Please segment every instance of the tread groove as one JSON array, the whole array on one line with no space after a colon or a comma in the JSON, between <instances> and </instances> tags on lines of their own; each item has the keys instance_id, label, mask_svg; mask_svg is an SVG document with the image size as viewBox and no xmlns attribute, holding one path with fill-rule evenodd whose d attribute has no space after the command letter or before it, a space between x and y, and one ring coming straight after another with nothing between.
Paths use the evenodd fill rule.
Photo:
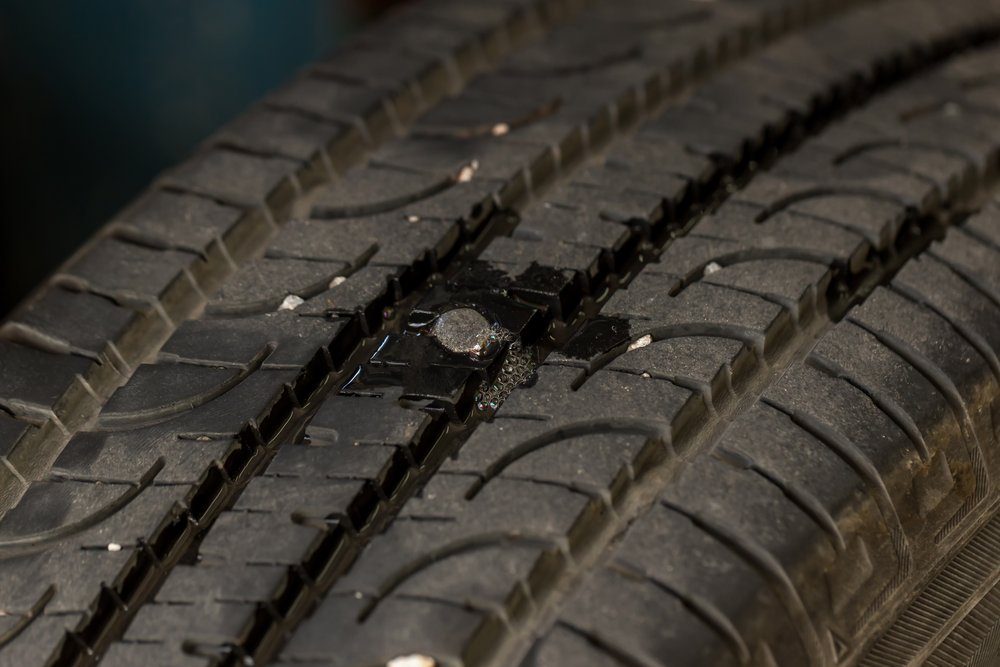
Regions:
<instances>
[{"instance_id":1,"label":"tread groove","mask_svg":"<svg viewBox=\"0 0 1000 667\"><path fill-rule=\"evenodd\" d=\"M767 582L773 593L780 601L793 623L800 640L812 664L829 664L832 658L819 638L818 633L793 582L779 561L764 547L750 538L723 525L712 522L672 501L661 499L658 504L688 519L698 528L706 533L732 551L759 573Z\"/></svg>"},{"instance_id":2,"label":"tread groove","mask_svg":"<svg viewBox=\"0 0 1000 667\"><path fill-rule=\"evenodd\" d=\"M848 321L866 332L909 364L928 380L943 396L951 409L959 426L974 475L975 483L972 493L954 517L936 537L939 542L957 526L959 521L987 496L991 484L983 457L982 447L968 412L968 409L957 388L943 370L938 367L929 359L903 341L889 333L883 332L851 316Z\"/></svg>"},{"instance_id":3,"label":"tread groove","mask_svg":"<svg viewBox=\"0 0 1000 667\"><path fill-rule=\"evenodd\" d=\"M13 390L0 404L0 429L18 434L14 451L0 450L0 508L19 527L53 479L52 506L111 498L113 483L129 489L81 520L0 544L0 558L51 543L51 572L75 549L104 568L72 595L94 596L89 606L60 592L43 622L18 635L62 634L48 664L58 667L203 657L216 667L300 661L379 663L361 643L402 623L435 658L472 667L551 665L548 639L602 661L651 667L664 658L637 623L622 639L581 614L598 606L614 562L653 600L741 664L838 663L858 648L859 626L838 616L846 608L878 623L926 555L979 516L991 489L984 434L999 418L963 395L971 381L903 332L877 310L887 294L965 350L963 363L984 362L1000 390L1000 364L978 310L964 322L930 285L928 295L890 282L921 253L959 277L940 290L1000 301L966 236L934 247L995 184L1000 155L983 116L959 123L947 109L909 121L915 148L894 140L900 108L952 89L955 77L986 66L976 50L1000 40L1000 15L971 1L947 13L922 0L893 0L831 20L848 6L831 1L715 5L692 21L720 23L708 33L651 35L643 13L631 33L591 0L506 0L481 16L459 0L428 0L441 16L421 24L422 8L340 60L322 63L285 97L305 107L272 122L324 134L305 116L323 116L331 137L304 161L301 136L282 143L221 139L167 177L157 193L200 190L189 210L219 212L205 201L243 202L239 212L191 235L136 216L112 228L88 266L73 261L49 287L95 296L136 311L123 313L87 295L75 299L108 311L108 324L78 335L41 317L0 331L16 364L56 351L60 370L80 363L66 389ZM835 327L875 339L893 368L934 385L927 415L881 385L869 387L812 348ZM677 532L723 556L717 563L684 560L648 572L616 553L638 548L639 519L666 511ZM502 343L470 370L446 355L437 318L456 293L483 316ZM833 417L814 403L780 404L769 389L801 380L837 390L830 396L862 409ZM727 566L755 573L733 588L747 613L676 578ZM818 599L798 575L831 555L840 571L857 558L844 598ZM818 441L801 473L771 454L784 446L737 418L770 414L778 436ZM345 271L303 288L310 303L298 312L271 313L275 285L314 280L326 260ZM911 468L893 477L874 465L897 465L856 434L866 413ZM555 79L521 103L521 69L546 77L588 76L580 99ZM77 535L115 514L101 534L143 535L124 555L101 557L103 537ZM912 506L933 507L949 494L949 509L911 546ZM734 497L689 500L706 471L721 474ZM919 430L939 413L964 441L946 461L936 430ZM152 408L127 409L163 385L170 398L222 377L223 384ZM322 112L342 94L369 110L343 125ZM396 33L392 57L354 68L353 59ZM500 62L569 17L577 21L502 69ZM878 539L866 544L841 516L856 504ZM200 341L208 331L233 337L218 365ZM856 594L868 568L890 570L862 601ZM772 537L769 508L786 513L788 536ZM758 78L773 93L766 101L733 80ZM771 629L748 619L758 606L777 613ZM462 629L443 639L438 619L456 618ZM722 506L751 491L761 494L739 510ZM855 51L844 37L861 27L867 43ZM567 220L580 226L579 242L562 239ZM975 614L960 632L989 634ZM467 288L475 272L507 276ZM810 541L802 559L781 540ZM470 554L422 577L416 574L459 554ZM342 177L351 200L324 186ZM318 220L367 220L309 226L307 206ZM962 642L942 645L942 656L966 652ZM819 32L783 39L822 19ZM617 73L635 79L618 94ZM475 592L462 587L479 566ZM326 654L307 648L342 641ZM251 296L212 303L215 294ZM509 397L512 414L493 415ZM805 364L819 373L785 373ZM114 270L92 265L108 255ZM509 523L524 510L530 524ZM664 7L641 0L658 17ZM824 465L838 474L821 482Z\"/></svg>"}]
</instances>

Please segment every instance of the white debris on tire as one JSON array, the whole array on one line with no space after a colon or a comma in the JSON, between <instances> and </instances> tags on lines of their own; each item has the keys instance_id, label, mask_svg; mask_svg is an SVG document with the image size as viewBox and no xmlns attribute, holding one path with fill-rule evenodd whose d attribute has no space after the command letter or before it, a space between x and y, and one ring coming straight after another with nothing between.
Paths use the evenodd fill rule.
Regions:
<instances>
[{"instance_id":1,"label":"white debris on tire","mask_svg":"<svg viewBox=\"0 0 1000 667\"><path fill-rule=\"evenodd\" d=\"M461 168L455 177L455 181L462 183L469 182L473 177L479 167L478 160L474 160Z\"/></svg>"},{"instance_id":2,"label":"white debris on tire","mask_svg":"<svg viewBox=\"0 0 1000 667\"><path fill-rule=\"evenodd\" d=\"M277 310L287 310L291 311L302 305L306 301L298 296L290 293L282 302Z\"/></svg>"},{"instance_id":3,"label":"white debris on tire","mask_svg":"<svg viewBox=\"0 0 1000 667\"><path fill-rule=\"evenodd\" d=\"M653 342L652 336L648 334L641 337L634 341L628 346L627 351L632 351L638 349L643 348L649 345Z\"/></svg>"}]
</instances>

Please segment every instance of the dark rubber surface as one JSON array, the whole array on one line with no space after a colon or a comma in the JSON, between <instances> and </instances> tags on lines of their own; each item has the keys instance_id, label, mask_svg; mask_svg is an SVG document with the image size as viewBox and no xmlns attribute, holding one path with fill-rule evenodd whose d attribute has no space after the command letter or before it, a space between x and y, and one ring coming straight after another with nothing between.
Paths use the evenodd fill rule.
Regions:
<instances>
[{"instance_id":1,"label":"dark rubber surface","mask_svg":"<svg viewBox=\"0 0 1000 667\"><path fill-rule=\"evenodd\" d=\"M1000 5L982 0L888 0L877 2L690 0L425 0L380 23L224 128L107 226L0 327L0 665L347 665L363 667L664 665L995 665L1000 655L1000 202Z\"/></svg>"}]
</instances>

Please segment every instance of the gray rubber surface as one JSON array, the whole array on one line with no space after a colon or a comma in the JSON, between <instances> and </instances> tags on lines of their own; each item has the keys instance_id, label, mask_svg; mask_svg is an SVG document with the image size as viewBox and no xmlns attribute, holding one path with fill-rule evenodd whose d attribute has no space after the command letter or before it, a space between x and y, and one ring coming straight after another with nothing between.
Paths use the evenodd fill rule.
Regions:
<instances>
[{"instance_id":1,"label":"gray rubber surface","mask_svg":"<svg viewBox=\"0 0 1000 667\"><path fill-rule=\"evenodd\" d=\"M389 17L224 128L107 226L0 327L0 665L329 665L372 666L995 665L1000 659L1000 276L1000 5L982 0L887 0L879 2L688 0L425 0Z\"/></svg>"}]
</instances>

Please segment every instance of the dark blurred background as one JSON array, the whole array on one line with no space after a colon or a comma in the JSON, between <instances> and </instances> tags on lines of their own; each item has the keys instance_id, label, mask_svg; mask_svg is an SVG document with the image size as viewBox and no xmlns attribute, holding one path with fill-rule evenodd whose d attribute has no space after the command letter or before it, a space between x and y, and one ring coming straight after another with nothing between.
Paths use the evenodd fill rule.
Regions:
<instances>
[{"instance_id":1,"label":"dark blurred background","mask_svg":"<svg viewBox=\"0 0 1000 667\"><path fill-rule=\"evenodd\" d=\"M4 96L0 109L0 130L3 170L0 212L0 318L163 169L183 159L201 140L311 60L330 50L393 3L389 0L102 0L93 3L76 0L0 0L0 82Z\"/></svg>"}]
</instances>

